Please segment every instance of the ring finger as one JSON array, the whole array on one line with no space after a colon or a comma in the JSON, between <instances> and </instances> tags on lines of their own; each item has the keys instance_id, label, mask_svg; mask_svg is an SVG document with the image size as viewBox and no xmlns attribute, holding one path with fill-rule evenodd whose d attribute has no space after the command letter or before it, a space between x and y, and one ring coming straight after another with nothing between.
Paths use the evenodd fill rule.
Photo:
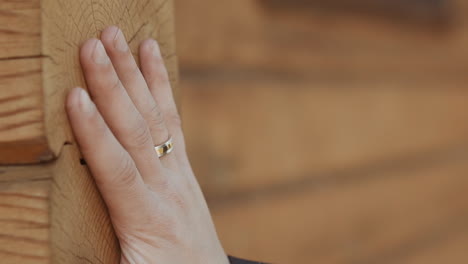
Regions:
<instances>
[{"instance_id":1,"label":"ring finger","mask_svg":"<svg viewBox=\"0 0 468 264\"><path fill-rule=\"evenodd\" d=\"M101 39L112 62L116 72L131 99L140 113L147 122L152 138L155 145L159 145L167 141L171 136L166 126L164 116L158 105L152 96L145 80L130 50L123 34L121 30L114 25L105 29L101 35ZM165 167L176 168L175 160L170 155L161 158L161 162Z\"/></svg>"}]
</instances>

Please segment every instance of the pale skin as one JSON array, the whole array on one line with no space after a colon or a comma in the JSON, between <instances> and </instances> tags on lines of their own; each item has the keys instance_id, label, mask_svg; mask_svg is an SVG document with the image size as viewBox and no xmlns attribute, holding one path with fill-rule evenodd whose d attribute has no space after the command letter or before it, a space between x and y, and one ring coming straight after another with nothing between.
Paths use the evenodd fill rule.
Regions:
<instances>
[{"instance_id":1,"label":"pale skin","mask_svg":"<svg viewBox=\"0 0 468 264\"><path fill-rule=\"evenodd\" d=\"M140 68L136 63L121 30L113 26L105 29L99 39L90 39L83 44L80 51L80 59L89 93L78 87L73 89L68 96L66 106L70 122L80 149L85 159L109 210L110 217L121 246L121 263L184 264L188 263L207 264L227 264L228 260L218 238L205 200L190 165L186 152L180 118L174 101L168 75L157 42L151 39L144 41L140 47ZM174 143L173 152L161 158L157 157L154 147L166 141L171 135Z\"/></svg>"}]
</instances>

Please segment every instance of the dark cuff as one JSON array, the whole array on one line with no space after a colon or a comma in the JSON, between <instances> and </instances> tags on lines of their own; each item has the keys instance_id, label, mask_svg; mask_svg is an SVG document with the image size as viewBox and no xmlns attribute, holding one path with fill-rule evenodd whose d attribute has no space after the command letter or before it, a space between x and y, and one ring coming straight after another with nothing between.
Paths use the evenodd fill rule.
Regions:
<instances>
[{"instance_id":1,"label":"dark cuff","mask_svg":"<svg viewBox=\"0 0 468 264\"><path fill-rule=\"evenodd\" d=\"M265 263L250 261L240 259L229 256L229 260L231 264L265 264Z\"/></svg>"}]
</instances>

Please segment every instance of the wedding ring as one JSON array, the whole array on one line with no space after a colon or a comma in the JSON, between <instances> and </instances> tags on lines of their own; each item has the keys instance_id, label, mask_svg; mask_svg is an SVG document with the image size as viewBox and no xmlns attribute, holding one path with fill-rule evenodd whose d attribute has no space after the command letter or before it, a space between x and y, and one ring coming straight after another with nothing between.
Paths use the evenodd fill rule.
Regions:
<instances>
[{"instance_id":1,"label":"wedding ring","mask_svg":"<svg viewBox=\"0 0 468 264\"><path fill-rule=\"evenodd\" d=\"M170 137L167 141L160 145L156 146L155 145L155 150L159 158L160 158L172 152L174 146L172 141L172 137Z\"/></svg>"}]
</instances>

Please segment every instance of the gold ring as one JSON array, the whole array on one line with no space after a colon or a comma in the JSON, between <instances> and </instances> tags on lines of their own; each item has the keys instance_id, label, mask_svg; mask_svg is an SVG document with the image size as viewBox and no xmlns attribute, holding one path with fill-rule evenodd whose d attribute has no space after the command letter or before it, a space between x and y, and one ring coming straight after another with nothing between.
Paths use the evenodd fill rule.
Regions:
<instances>
[{"instance_id":1,"label":"gold ring","mask_svg":"<svg viewBox=\"0 0 468 264\"><path fill-rule=\"evenodd\" d=\"M156 146L155 145L155 150L159 158L160 158L172 152L174 146L172 141L172 137L170 137L166 142L160 145Z\"/></svg>"}]
</instances>

